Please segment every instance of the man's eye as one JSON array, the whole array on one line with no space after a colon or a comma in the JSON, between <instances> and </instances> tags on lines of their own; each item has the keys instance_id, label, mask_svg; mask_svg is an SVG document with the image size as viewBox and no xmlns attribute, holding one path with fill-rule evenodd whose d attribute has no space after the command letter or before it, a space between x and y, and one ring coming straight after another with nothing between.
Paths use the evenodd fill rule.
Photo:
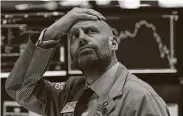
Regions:
<instances>
[{"instance_id":1,"label":"man's eye","mask_svg":"<svg viewBox=\"0 0 183 116\"><path fill-rule=\"evenodd\" d=\"M97 32L93 29L88 29L84 32L87 34L92 34Z\"/></svg>"},{"instance_id":2,"label":"man's eye","mask_svg":"<svg viewBox=\"0 0 183 116\"><path fill-rule=\"evenodd\" d=\"M74 39L78 38L80 36L78 35L80 34L77 33L73 34L71 38Z\"/></svg>"},{"instance_id":3,"label":"man's eye","mask_svg":"<svg viewBox=\"0 0 183 116\"><path fill-rule=\"evenodd\" d=\"M74 37L79 37L79 32L78 32L74 34Z\"/></svg>"}]
</instances>

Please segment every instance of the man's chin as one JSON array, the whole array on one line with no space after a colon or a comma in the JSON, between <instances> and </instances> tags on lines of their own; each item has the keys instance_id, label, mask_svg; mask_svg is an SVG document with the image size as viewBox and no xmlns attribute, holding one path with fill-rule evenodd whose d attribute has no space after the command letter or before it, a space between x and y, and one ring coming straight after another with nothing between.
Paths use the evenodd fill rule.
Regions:
<instances>
[{"instance_id":1,"label":"man's chin","mask_svg":"<svg viewBox=\"0 0 183 116\"><path fill-rule=\"evenodd\" d=\"M89 68L91 65L91 68L94 63L95 65L95 63L98 59L95 55L91 54L87 55L85 55L78 58L78 64L80 68Z\"/></svg>"}]
</instances>

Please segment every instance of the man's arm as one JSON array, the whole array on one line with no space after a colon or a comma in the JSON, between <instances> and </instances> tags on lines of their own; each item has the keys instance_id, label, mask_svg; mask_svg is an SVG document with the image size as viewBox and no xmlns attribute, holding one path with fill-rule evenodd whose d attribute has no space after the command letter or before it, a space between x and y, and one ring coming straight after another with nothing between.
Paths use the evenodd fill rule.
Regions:
<instances>
[{"instance_id":1,"label":"man's arm","mask_svg":"<svg viewBox=\"0 0 183 116\"><path fill-rule=\"evenodd\" d=\"M34 90L41 80L42 78L42 76L46 70L50 60L55 50L55 48L45 49L35 46L32 40L36 38L34 37L37 36L39 37L39 34L33 34L30 38L26 46L26 48L17 61L14 67L6 81L6 83L5 85L7 93L15 100L20 104L25 107L40 114L41 114L42 109L43 105L36 97L34 93L35 92Z\"/></svg>"}]
</instances>

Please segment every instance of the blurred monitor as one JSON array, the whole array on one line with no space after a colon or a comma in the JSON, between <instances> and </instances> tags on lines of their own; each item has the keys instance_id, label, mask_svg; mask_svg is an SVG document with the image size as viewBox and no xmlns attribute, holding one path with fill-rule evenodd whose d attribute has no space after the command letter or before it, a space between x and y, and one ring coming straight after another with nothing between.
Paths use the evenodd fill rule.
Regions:
<instances>
[{"instance_id":1,"label":"blurred monitor","mask_svg":"<svg viewBox=\"0 0 183 116\"><path fill-rule=\"evenodd\" d=\"M26 42L28 41L30 34L35 33L39 33L50 25L55 22L55 21L60 15L58 14L59 16L53 16L53 12L39 12L35 13L2 13L1 18L1 67L1 71L5 73L7 73L11 71L15 63L19 57L20 55L24 50L26 46ZM56 76L62 76L62 74L57 72L58 71L62 71L66 69L65 66L65 44L63 43L57 48L54 54L50 64L48 67L48 71L53 71L50 73L54 73L52 72L55 71L54 74L46 74L49 72L45 74L50 76L56 74ZM66 72L63 73L66 74Z\"/></svg>"}]
</instances>

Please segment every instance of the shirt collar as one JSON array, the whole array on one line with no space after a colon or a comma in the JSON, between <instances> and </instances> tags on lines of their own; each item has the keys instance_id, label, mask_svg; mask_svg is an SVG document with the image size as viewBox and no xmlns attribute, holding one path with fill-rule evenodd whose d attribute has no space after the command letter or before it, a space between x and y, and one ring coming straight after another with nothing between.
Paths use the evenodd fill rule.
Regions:
<instances>
[{"instance_id":1,"label":"shirt collar","mask_svg":"<svg viewBox=\"0 0 183 116\"><path fill-rule=\"evenodd\" d=\"M108 88L113 81L114 79L114 77L118 68L120 63L118 62L113 66L100 77L91 85L89 86L97 95L101 96L104 91Z\"/></svg>"}]
</instances>

